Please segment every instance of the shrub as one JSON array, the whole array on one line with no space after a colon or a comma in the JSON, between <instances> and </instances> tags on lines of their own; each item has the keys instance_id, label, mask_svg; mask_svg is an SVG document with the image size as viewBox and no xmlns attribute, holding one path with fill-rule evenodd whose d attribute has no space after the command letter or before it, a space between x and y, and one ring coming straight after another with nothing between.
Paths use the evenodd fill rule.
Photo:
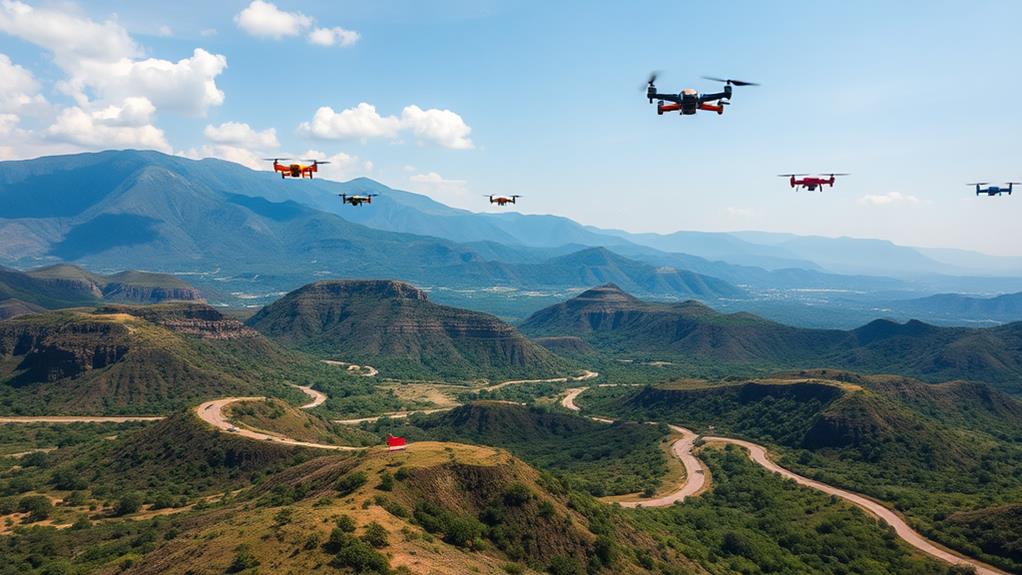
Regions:
<instances>
[{"instance_id":1,"label":"shrub","mask_svg":"<svg viewBox=\"0 0 1022 575\"><path fill-rule=\"evenodd\" d=\"M114 512L115 516L122 516L138 512L141 508L143 501L141 494L137 492L128 492L122 496L115 506Z\"/></svg>"},{"instance_id":2,"label":"shrub","mask_svg":"<svg viewBox=\"0 0 1022 575\"><path fill-rule=\"evenodd\" d=\"M336 555L331 565L338 568L351 568L358 573L378 573L384 575L390 573L389 560L363 541L349 538L347 542Z\"/></svg>"},{"instance_id":3,"label":"shrub","mask_svg":"<svg viewBox=\"0 0 1022 575\"><path fill-rule=\"evenodd\" d=\"M367 525L366 529L361 539L373 547L378 548L386 547L388 544L389 535L387 531L382 525L374 521Z\"/></svg>"},{"instance_id":4,"label":"shrub","mask_svg":"<svg viewBox=\"0 0 1022 575\"><path fill-rule=\"evenodd\" d=\"M393 490L394 484L394 476L388 472L386 470L380 474L380 482L376 489L389 492Z\"/></svg>"},{"instance_id":5,"label":"shrub","mask_svg":"<svg viewBox=\"0 0 1022 575\"><path fill-rule=\"evenodd\" d=\"M342 515L337 518L336 523L337 527L344 533L349 533L354 532L356 528L356 524L354 520L351 516L347 515Z\"/></svg>"},{"instance_id":6,"label":"shrub","mask_svg":"<svg viewBox=\"0 0 1022 575\"><path fill-rule=\"evenodd\" d=\"M237 547L235 556L227 571L229 573L238 573L242 571L256 567L260 564L259 560L252 554L251 549L248 545L242 544Z\"/></svg>"},{"instance_id":7,"label":"shrub","mask_svg":"<svg viewBox=\"0 0 1022 575\"><path fill-rule=\"evenodd\" d=\"M515 507L523 505L529 501L532 497L531 491L524 485L520 483L515 483L506 490L503 494L503 500L506 505Z\"/></svg>"},{"instance_id":8,"label":"shrub","mask_svg":"<svg viewBox=\"0 0 1022 575\"><path fill-rule=\"evenodd\" d=\"M46 496L40 495L30 495L20 499L18 503L18 511L24 513L28 513L28 521L39 521L49 518L53 510L53 506L50 500Z\"/></svg>"},{"instance_id":9,"label":"shrub","mask_svg":"<svg viewBox=\"0 0 1022 575\"><path fill-rule=\"evenodd\" d=\"M573 558L561 555L553 558L547 569L548 573L552 575L585 575L585 570L583 566L580 562Z\"/></svg>"},{"instance_id":10,"label":"shrub","mask_svg":"<svg viewBox=\"0 0 1022 575\"><path fill-rule=\"evenodd\" d=\"M368 478L365 473L360 471L360 472L351 473L346 475L339 480L336 487L340 495L343 496L349 495L365 484Z\"/></svg>"}]
</instances>

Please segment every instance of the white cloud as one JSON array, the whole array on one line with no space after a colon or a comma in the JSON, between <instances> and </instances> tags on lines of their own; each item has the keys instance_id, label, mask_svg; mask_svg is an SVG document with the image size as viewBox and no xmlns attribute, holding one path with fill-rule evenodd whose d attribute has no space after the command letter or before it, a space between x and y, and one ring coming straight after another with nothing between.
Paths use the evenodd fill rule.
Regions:
<instances>
[{"instance_id":1,"label":"white cloud","mask_svg":"<svg viewBox=\"0 0 1022 575\"><path fill-rule=\"evenodd\" d=\"M436 172L429 172L413 175L408 178L410 187L413 191L434 196L445 203L459 207L470 207L473 203L469 195L468 183L466 180L450 179L445 178Z\"/></svg>"},{"instance_id":2,"label":"white cloud","mask_svg":"<svg viewBox=\"0 0 1022 575\"><path fill-rule=\"evenodd\" d=\"M20 119L16 114L0 114L0 136L5 136L9 135L14 131L14 127L19 123Z\"/></svg>"},{"instance_id":3,"label":"white cloud","mask_svg":"<svg viewBox=\"0 0 1022 575\"><path fill-rule=\"evenodd\" d=\"M38 108L46 105L46 100L39 92L40 87L30 71L12 62L7 55L0 53L0 112L11 112L20 111L29 108Z\"/></svg>"},{"instance_id":4,"label":"white cloud","mask_svg":"<svg viewBox=\"0 0 1022 575\"><path fill-rule=\"evenodd\" d=\"M203 132L206 138L215 143L252 148L263 150L280 146L275 129L271 128L257 132L246 123L226 122L217 126L207 125Z\"/></svg>"},{"instance_id":5,"label":"white cloud","mask_svg":"<svg viewBox=\"0 0 1022 575\"><path fill-rule=\"evenodd\" d=\"M304 122L299 125L299 132L321 139L356 139L379 138L396 138L401 129L401 120L393 116L384 117L377 113L375 106L362 102L355 107L336 112L330 107L320 107L316 112L311 122Z\"/></svg>"},{"instance_id":6,"label":"white cloud","mask_svg":"<svg viewBox=\"0 0 1022 575\"><path fill-rule=\"evenodd\" d=\"M341 152L330 156L318 150L308 150L301 157L305 159L312 159L331 163L319 166L319 174L325 178L340 181L345 181L371 173L373 168L372 162L362 160L358 157Z\"/></svg>"},{"instance_id":7,"label":"white cloud","mask_svg":"<svg viewBox=\"0 0 1022 575\"><path fill-rule=\"evenodd\" d=\"M169 37L173 35L172 29L167 25L161 25L157 31L157 35L163 37Z\"/></svg>"},{"instance_id":8,"label":"white cloud","mask_svg":"<svg viewBox=\"0 0 1022 575\"><path fill-rule=\"evenodd\" d=\"M471 129L459 115L449 110L430 109L424 110L414 105L404 107L402 114L402 125L413 133L421 140L431 141L444 147L455 149L471 149L473 145L469 137Z\"/></svg>"},{"instance_id":9,"label":"white cloud","mask_svg":"<svg viewBox=\"0 0 1022 575\"><path fill-rule=\"evenodd\" d=\"M449 110L430 109L424 110L415 105L404 107L401 116L381 116L373 105L363 102L354 107L337 112L329 106L319 107L311 121L301 123L298 128L299 133L322 139L360 139L379 138L396 139L401 132L410 132L421 142L433 143L452 149L470 149L474 146L469 136L471 129L459 115Z\"/></svg>"},{"instance_id":10,"label":"white cloud","mask_svg":"<svg viewBox=\"0 0 1022 575\"><path fill-rule=\"evenodd\" d=\"M76 100L80 108L88 108L97 100L99 105L118 104L128 97L145 97L157 107L189 114L203 114L211 106L220 106L225 96L216 86L215 79L227 66L226 57L195 49L191 57L174 62L155 58L141 59L144 51L115 20L97 22L67 11L53 8L37 8L12 0L1 0L0 5L0 31L30 42L52 52L54 62L69 76L57 86Z\"/></svg>"},{"instance_id":11,"label":"white cloud","mask_svg":"<svg viewBox=\"0 0 1022 575\"><path fill-rule=\"evenodd\" d=\"M76 106L64 109L50 127L45 130L45 134L49 139L76 145L86 149L131 148L154 149L167 152L171 151L163 132L150 123L151 117L155 109L149 101L143 98L129 98L120 105L112 105L102 109L90 112Z\"/></svg>"},{"instance_id":12,"label":"white cloud","mask_svg":"<svg viewBox=\"0 0 1022 575\"><path fill-rule=\"evenodd\" d=\"M253 0L249 6L236 15L234 19L237 25L251 35L279 39L285 36L295 36L312 25L312 19L299 12L288 12L280 10L272 3L259 0Z\"/></svg>"},{"instance_id":13,"label":"white cloud","mask_svg":"<svg viewBox=\"0 0 1022 575\"><path fill-rule=\"evenodd\" d=\"M326 47L337 45L344 47L352 45L359 40L360 34L356 31L349 30L339 27L331 28L316 28L307 36L310 43Z\"/></svg>"},{"instance_id":14,"label":"white cloud","mask_svg":"<svg viewBox=\"0 0 1022 575\"><path fill-rule=\"evenodd\" d=\"M207 38L216 36L218 32L215 28L208 28L200 31L200 36Z\"/></svg>"},{"instance_id":15,"label":"white cloud","mask_svg":"<svg viewBox=\"0 0 1022 575\"><path fill-rule=\"evenodd\" d=\"M877 206L904 204L908 204L913 205L918 204L922 201L915 196L903 194L895 191L880 195L869 195L863 196L858 199L858 203L862 205Z\"/></svg>"},{"instance_id":16,"label":"white cloud","mask_svg":"<svg viewBox=\"0 0 1022 575\"><path fill-rule=\"evenodd\" d=\"M216 158L237 163L252 169L266 171L272 169L272 164L263 160L260 155L253 151L243 147L219 144L206 145L179 151L177 155L193 159Z\"/></svg>"}]
</instances>

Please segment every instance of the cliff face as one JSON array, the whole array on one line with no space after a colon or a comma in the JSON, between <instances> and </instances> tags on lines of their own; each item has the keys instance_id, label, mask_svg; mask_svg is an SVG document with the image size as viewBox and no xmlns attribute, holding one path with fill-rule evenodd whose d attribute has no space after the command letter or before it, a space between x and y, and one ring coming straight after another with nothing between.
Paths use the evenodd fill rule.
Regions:
<instances>
[{"instance_id":1,"label":"cliff face","mask_svg":"<svg viewBox=\"0 0 1022 575\"><path fill-rule=\"evenodd\" d=\"M527 339L511 326L490 315L436 304L428 301L425 292L402 282L390 281L346 281L316 282L294 291L254 315L247 323L276 342L327 357L341 357L348 361L361 361L416 376L470 378L477 377L546 375L564 373L565 364L546 350Z\"/></svg>"},{"instance_id":2,"label":"cliff face","mask_svg":"<svg viewBox=\"0 0 1022 575\"><path fill-rule=\"evenodd\" d=\"M227 340L259 336L258 332L237 320L225 317L213 307L197 303L171 303L146 306L105 306L96 310L100 314L110 314L123 313L144 319L149 322L166 328L177 333L198 336L204 339Z\"/></svg>"},{"instance_id":3,"label":"cliff face","mask_svg":"<svg viewBox=\"0 0 1022 575\"><path fill-rule=\"evenodd\" d=\"M14 382L48 382L66 378L79 377L91 370L104 368L122 359L129 350L127 339L128 331L124 325L106 322L77 321L54 325L36 324L0 324L0 357L23 356L17 368L21 372Z\"/></svg>"},{"instance_id":4,"label":"cliff face","mask_svg":"<svg viewBox=\"0 0 1022 575\"><path fill-rule=\"evenodd\" d=\"M204 301L200 292L179 278L167 274L133 271L126 271L111 275L94 274L76 266L64 263L25 271L0 268L0 301L13 298L51 309L93 305L107 301L128 303L149 304L170 301Z\"/></svg>"},{"instance_id":5,"label":"cliff face","mask_svg":"<svg viewBox=\"0 0 1022 575\"><path fill-rule=\"evenodd\" d=\"M114 282L103 285L102 299L109 301L140 303L158 303L166 301L191 301L200 302L205 300L197 289L190 287L166 287L141 286Z\"/></svg>"}]
</instances>

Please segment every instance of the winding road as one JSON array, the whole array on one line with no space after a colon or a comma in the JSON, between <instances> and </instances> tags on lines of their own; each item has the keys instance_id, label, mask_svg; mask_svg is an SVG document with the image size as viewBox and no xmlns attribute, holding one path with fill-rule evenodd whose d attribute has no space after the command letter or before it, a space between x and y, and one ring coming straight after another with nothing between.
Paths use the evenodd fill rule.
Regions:
<instances>
[{"instance_id":1,"label":"winding road","mask_svg":"<svg viewBox=\"0 0 1022 575\"><path fill-rule=\"evenodd\" d=\"M715 436L705 436L704 441L736 445L746 450L751 460L768 470L801 485L846 500L889 524L900 538L922 553L951 564L973 566L977 575L1009 575L1004 571L975 560L965 558L928 539L910 527L898 514L866 496L804 477L774 463L763 446L744 440ZM682 484L668 494L656 498L618 501L623 507L663 507L679 503L701 491L708 484L701 462L693 453L694 443L699 436L692 431L679 426L668 424L669 429L682 436L671 445L671 453L683 464L686 476ZM229 397L204 402L195 408L196 415L220 431L255 440L275 442L279 444L336 451L359 451L367 448L305 442L236 426L228 421L223 411L225 407L236 402L261 400L265 397ZM9 416L0 418L0 423L87 423L161 420L162 416ZM533 380L514 380L502 382L479 390L493 390L516 384L579 381L587 381L600 376L597 372L587 371L578 376ZM374 421L384 417L401 418L418 413L434 413L453 409L449 407L392 413L378 416L336 421L340 423L355 424ZM568 410L581 412L581 408L574 402L588 387L569 388L559 403ZM295 386L311 398L301 409L310 409L323 404L327 399L326 395L307 386ZM615 423L613 419L596 416L586 416L592 420L604 423ZM348 366L340 362L327 362L336 365Z\"/></svg>"},{"instance_id":2,"label":"winding road","mask_svg":"<svg viewBox=\"0 0 1022 575\"><path fill-rule=\"evenodd\" d=\"M882 520L892 527L900 538L916 549L930 556L954 565L973 565L977 575L1009 575L1005 571L975 560L965 558L931 541L910 527L898 514L868 497L807 478L782 467L771 460L763 446L744 440L715 436L705 436L703 441L733 444L743 448L748 452L750 459L768 471L778 474L799 484L848 501ZM699 491L706 481L698 460L692 453L693 443L697 436L689 430L670 424L671 429L684 435L672 445L672 451L684 464L686 471L685 481L673 492L660 498L637 501L619 502L623 507L660 507L674 504ZM561 406L580 413L581 409L574 401L588 388L573 388L562 398ZM612 419L589 417L596 421L612 423Z\"/></svg>"}]
</instances>

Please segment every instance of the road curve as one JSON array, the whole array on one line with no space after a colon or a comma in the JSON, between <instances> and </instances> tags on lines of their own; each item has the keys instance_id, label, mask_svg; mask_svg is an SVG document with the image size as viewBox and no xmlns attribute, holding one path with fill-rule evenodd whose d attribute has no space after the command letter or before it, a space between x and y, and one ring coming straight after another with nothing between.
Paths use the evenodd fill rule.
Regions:
<instances>
[{"instance_id":1,"label":"road curve","mask_svg":"<svg viewBox=\"0 0 1022 575\"><path fill-rule=\"evenodd\" d=\"M643 507L662 507L681 502L698 492L705 486L706 478L701 463L692 453L693 445L698 436L690 430L676 425L669 425L670 430L683 436L674 442L671 448L673 455L683 464L685 471L685 480L677 489L663 496L656 498L632 500L619 500L615 502L622 506L630 508ZM566 394L561 401L561 405L570 410L577 412L581 411L574 401L586 388L573 388L568 390ZM591 420L603 423L614 423L613 419L591 416Z\"/></svg>"},{"instance_id":2,"label":"road curve","mask_svg":"<svg viewBox=\"0 0 1022 575\"><path fill-rule=\"evenodd\" d=\"M481 389L478 391L491 391L512 385L536 383L557 383L568 382L587 381L599 377L600 373L589 370L584 370L582 374L577 376L562 377L543 379L510 380L502 382Z\"/></svg>"},{"instance_id":3,"label":"road curve","mask_svg":"<svg viewBox=\"0 0 1022 575\"><path fill-rule=\"evenodd\" d=\"M264 397L255 396L251 397L231 397L218 399L205 402L195 408L195 412L198 417L221 431L256 440L269 441L286 445L340 451L353 451L365 449L361 447L343 446L305 442L238 427L229 422L223 412L224 408L233 403L244 401L256 401L265 399ZM302 408L306 409L318 405L325 401L325 395L304 387L299 387L311 397L312 401Z\"/></svg>"},{"instance_id":4,"label":"road curve","mask_svg":"<svg viewBox=\"0 0 1022 575\"><path fill-rule=\"evenodd\" d=\"M843 499L878 517L892 527L901 539L924 554L954 565L973 565L977 575L1009 575L1004 571L979 561L965 558L931 541L913 529L896 513L879 503L862 495L807 478L780 466L769 459L767 451L763 446L744 440L715 436L706 436L704 441L727 443L742 447L748 452L750 459L767 470L802 485ZM686 481L677 491L660 498L637 502L620 502L624 507L653 507L669 505L681 501L698 491L706 481L698 461L691 452L696 436L689 430L671 425L670 427L684 436L672 446L672 452L684 463L686 471ZM573 411L582 411L574 400L588 388L572 388L561 400L561 406ZM609 419L590 417L596 421L613 422ZM690 465L690 460L695 462L695 472ZM692 483L699 483L695 488ZM687 434L692 434L690 440Z\"/></svg>"}]
</instances>

